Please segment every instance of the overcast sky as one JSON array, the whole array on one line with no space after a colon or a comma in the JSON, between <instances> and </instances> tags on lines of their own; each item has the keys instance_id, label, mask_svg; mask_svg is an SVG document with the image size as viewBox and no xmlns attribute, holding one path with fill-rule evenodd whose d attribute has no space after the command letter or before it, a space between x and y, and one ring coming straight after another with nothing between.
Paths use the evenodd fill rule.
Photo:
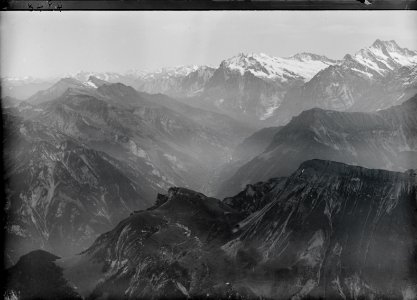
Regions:
<instances>
[{"instance_id":1,"label":"overcast sky","mask_svg":"<svg viewBox=\"0 0 417 300\"><path fill-rule=\"evenodd\" d=\"M44 77L75 73L79 71L106 71L123 72L130 69L153 69L169 66L195 64L204 64L216 66L224 59L235 55L240 52L249 53L264 53L274 56L289 56L299 52L311 52L325 55L331 58L341 58L347 53L353 54L361 48L371 45L375 39L389 40L394 39L400 46L417 50L417 11L255 11L152 12L126 11L122 12L98 11L43 12L1 12L1 47L1 76L25 76Z\"/></svg>"}]
</instances>

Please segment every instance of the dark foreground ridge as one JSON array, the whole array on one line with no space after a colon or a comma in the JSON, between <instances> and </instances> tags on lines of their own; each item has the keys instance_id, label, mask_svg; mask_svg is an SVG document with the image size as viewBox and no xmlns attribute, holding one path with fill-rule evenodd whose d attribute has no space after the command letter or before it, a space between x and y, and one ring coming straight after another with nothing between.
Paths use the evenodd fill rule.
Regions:
<instances>
[{"instance_id":1,"label":"dark foreground ridge","mask_svg":"<svg viewBox=\"0 0 417 300\"><path fill-rule=\"evenodd\" d=\"M26 255L22 256L16 264L6 271L6 284L8 291L4 294L5 299L82 299L67 282L63 276L63 270L53 262L60 258L44 250L35 250Z\"/></svg>"},{"instance_id":2,"label":"dark foreground ridge","mask_svg":"<svg viewBox=\"0 0 417 300\"><path fill-rule=\"evenodd\" d=\"M412 298L417 295L416 232L416 173L413 169L403 173L358 167L336 162L315 159L303 162L291 176L249 186L237 195L221 201L184 188L171 188L166 195L159 195L157 202L151 209L134 212L110 231L100 236L91 247L79 255L58 259L53 255L31 260L36 267L24 276L18 274L23 261L38 256L35 251L29 254L8 271L14 283L8 286L9 292L22 293L29 291L36 295L42 292L25 288L29 280L38 276L38 271L53 276L56 288L77 297L74 291L89 299L173 299L177 298L202 299L303 299L401 299L406 295Z\"/></svg>"}]
</instances>

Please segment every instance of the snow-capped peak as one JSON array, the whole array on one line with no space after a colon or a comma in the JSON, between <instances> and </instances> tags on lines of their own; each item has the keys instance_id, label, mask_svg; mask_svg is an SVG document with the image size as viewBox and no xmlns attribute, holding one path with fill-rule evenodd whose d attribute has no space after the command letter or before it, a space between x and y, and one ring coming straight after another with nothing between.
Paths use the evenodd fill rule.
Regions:
<instances>
[{"instance_id":1,"label":"snow-capped peak","mask_svg":"<svg viewBox=\"0 0 417 300\"><path fill-rule=\"evenodd\" d=\"M412 51L408 49L400 47L394 40L384 41L377 39L370 47L362 49L352 56L349 55L345 56L345 59L359 63L367 72L376 73L383 75L392 70L398 67L405 66L411 66L417 64L417 51Z\"/></svg>"},{"instance_id":2,"label":"snow-capped peak","mask_svg":"<svg viewBox=\"0 0 417 300\"><path fill-rule=\"evenodd\" d=\"M97 86L94 82L89 79L88 81L83 82L83 85L87 87L94 88L95 88L96 90Z\"/></svg>"},{"instance_id":3,"label":"snow-capped peak","mask_svg":"<svg viewBox=\"0 0 417 300\"><path fill-rule=\"evenodd\" d=\"M289 79L301 79L308 82L316 73L330 65L337 63L325 57L313 54L303 53L287 58L273 57L263 53L257 54L249 54L239 53L239 54L226 60L221 63L220 67L229 69L234 72L238 72L242 75L246 72L250 72L256 77L274 80L285 81Z\"/></svg>"}]
</instances>

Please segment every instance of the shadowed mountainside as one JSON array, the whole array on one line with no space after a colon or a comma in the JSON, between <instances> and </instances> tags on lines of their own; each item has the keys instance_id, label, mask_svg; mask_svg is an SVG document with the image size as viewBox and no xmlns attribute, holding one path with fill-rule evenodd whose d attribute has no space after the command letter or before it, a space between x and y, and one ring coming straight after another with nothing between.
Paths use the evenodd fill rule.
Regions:
<instances>
[{"instance_id":1,"label":"shadowed mountainside","mask_svg":"<svg viewBox=\"0 0 417 300\"><path fill-rule=\"evenodd\" d=\"M183 188L171 188L167 195L159 195L156 205L150 209L135 212L109 232L100 236L91 247L79 255L56 260L55 264L62 268L63 276L83 296L95 299L105 296L119 298L158 298L203 297L226 298L231 297L289 299L313 298L350 299L379 297L400 298L404 295L415 296L417 275L415 261L416 237L416 172L412 170L402 173L358 167L330 161L313 160L305 162L289 177L257 185L257 193L252 193L249 187L242 193L223 202ZM256 208L239 206L244 192L246 200L260 205Z\"/></svg>"}]
</instances>

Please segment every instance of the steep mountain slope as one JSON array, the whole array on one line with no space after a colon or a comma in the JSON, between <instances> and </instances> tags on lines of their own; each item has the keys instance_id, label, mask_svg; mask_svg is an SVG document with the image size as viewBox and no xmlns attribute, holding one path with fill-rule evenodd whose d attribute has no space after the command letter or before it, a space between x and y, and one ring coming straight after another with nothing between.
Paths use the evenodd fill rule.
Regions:
<instances>
[{"instance_id":1,"label":"steep mountain slope","mask_svg":"<svg viewBox=\"0 0 417 300\"><path fill-rule=\"evenodd\" d=\"M73 79L69 81L77 86L63 91L64 84L68 81L63 80L49 90L42 93L57 96L54 101L46 101L50 98L39 98L41 102L38 106L21 112L26 115L67 134L97 150L106 152L118 159L127 160L132 164L137 166L138 171L152 169L153 176L160 177L154 181L162 188L166 188L174 184L199 189L207 176L227 160L232 150L240 140L254 131L242 122L236 121L224 115L192 107L162 95L152 95L137 92L132 88L119 83L111 84L90 76L89 81L84 83Z\"/></svg>"},{"instance_id":2,"label":"steep mountain slope","mask_svg":"<svg viewBox=\"0 0 417 300\"><path fill-rule=\"evenodd\" d=\"M41 247L60 255L67 255L81 250L99 234L109 229L135 209L149 207L157 194L167 190L170 186L181 186L204 190L212 173L225 162L238 142L252 131L244 125L225 116L193 108L162 95L150 95L136 92L133 88L120 84L103 84L99 87L70 88L56 99L33 105L23 102L5 114L7 139L3 141L6 154L8 188L7 193L10 206L8 212L9 247L7 251L11 261L27 251Z\"/></svg>"},{"instance_id":3,"label":"steep mountain slope","mask_svg":"<svg viewBox=\"0 0 417 300\"><path fill-rule=\"evenodd\" d=\"M148 200L160 190L149 184L130 166L111 157L102 152L91 149L73 138L40 123L31 121L24 121L12 115L3 114L6 136L3 142L5 169L4 177L6 190L5 209L7 214L6 253L9 261L14 261L21 255L32 249L43 248L62 255L68 255L81 250L91 243L99 234L111 228L133 210L147 207L152 203Z\"/></svg>"},{"instance_id":4,"label":"steep mountain slope","mask_svg":"<svg viewBox=\"0 0 417 300\"><path fill-rule=\"evenodd\" d=\"M412 298L417 296L416 282L417 276L415 261L416 237L416 171L400 173L356 167L328 161L312 160L304 163L284 182L284 189L280 186L270 192L274 199L264 208L240 223L238 237L222 247L232 258L236 256L237 251L253 247L261 258L259 263L253 270L242 276L242 281L237 281L236 285L260 292L267 297L282 299L300 299L308 296L317 298L340 299L380 298L399 299L408 296Z\"/></svg>"},{"instance_id":5,"label":"steep mountain slope","mask_svg":"<svg viewBox=\"0 0 417 300\"><path fill-rule=\"evenodd\" d=\"M342 63L331 66L319 72L308 82L298 89L293 89L287 93L281 107L272 118L279 124L283 124L289 121L291 117L297 115L303 111L315 107L343 111L373 111L387 108L394 104L393 100L398 104L406 100L416 92L416 83L417 51L413 51L400 47L393 41L384 41L376 40L370 47L362 49L353 55L346 54Z\"/></svg>"},{"instance_id":6,"label":"steep mountain slope","mask_svg":"<svg viewBox=\"0 0 417 300\"><path fill-rule=\"evenodd\" d=\"M324 298L337 299L382 298L393 299L416 296L417 273L415 251L417 245L416 234L417 219L414 212L417 207L416 196L417 173L412 170L402 173L362 168L329 161L312 160L303 163L291 176L257 184L255 194L248 188L238 195L223 202L183 188L171 188L167 195L159 195L153 208L135 212L111 231L100 236L91 247L79 255L56 260L54 264L62 270L61 282L66 282L82 296L97 299L108 297L133 299L140 298L229 298L254 299L260 297L278 299ZM257 208L239 205L248 203L257 204ZM16 294L20 290L8 289Z\"/></svg>"},{"instance_id":7,"label":"steep mountain slope","mask_svg":"<svg viewBox=\"0 0 417 300\"><path fill-rule=\"evenodd\" d=\"M227 160L233 147L251 130L244 125L221 115L189 107L162 96L149 96L141 94L129 87L119 84L100 86L93 95L70 91L52 103L47 103L41 107L44 111L36 118L49 125L55 127L98 150L103 151L118 159L129 160L132 164L137 166L138 170L151 167L159 179L161 188L166 188L172 185L178 185L200 189L210 172L221 165Z\"/></svg>"},{"instance_id":8,"label":"steep mountain slope","mask_svg":"<svg viewBox=\"0 0 417 300\"><path fill-rule=\"evenodd\" d=\"M381 168L391 170L405 170L409 168L416 168L417 146L417 95L400 105L373 113L340 112L320 109L313 109L305 111L293 119L276 134L268 147L265 151L243 166L229 179L225 180L218 193L221 197L233 195L247 184L256 182L274 177L287 176L296 169L302 161L315 158L326 159L374 168Z\"/></svg>"},{"instance_id":9,"label":"steep mountain slope","mask_svg":"<svg viewBox=\"0 0 417 300\"><path fill-rule=\"evenodd\" d=\"M65 269L64 276L78 288L82 295L88 295L93 287L92 299L98 299L104 294L118 298L124 296L131 298L171 298L185 297L189 295L205 295L205 291L211 294L227 287L223 285L215 288L214 283L226 280L229 272L226 267L227 259L218 246L223 243L231 236L233 225L242 218L237 213L216 199L206 197L199 193L181 188L171 188L166 196L159 195L159 206L149 210L136 212L122 222L113 230L101 236L89 249L79 256L58 261L58 265ZM88 264L96 269L86 282L77 276L79 270L85 272L84 268ZM99 283L103 278L107 279Z\"/></svg>"},{"instance_id":10,"label":"steep mountain slope","mask_svg":"<svg viewBox=\"0 0 417 300\"><path fill-rule=\"evenodd\" d=\"M302 53L289 58L285 58L271 57L264 54L259 55L255 54L249 55L241 54L223 61L207 83L202 92L197 98L190 100L206 107L211 107L236 117L244 117L256 122L269 118L280 105L284 96L288 90L296 86L300 86L307 81L319 71L327 67L336 63L336 62L325 57L307 53Z\"/></svg>"}]
</instances>

